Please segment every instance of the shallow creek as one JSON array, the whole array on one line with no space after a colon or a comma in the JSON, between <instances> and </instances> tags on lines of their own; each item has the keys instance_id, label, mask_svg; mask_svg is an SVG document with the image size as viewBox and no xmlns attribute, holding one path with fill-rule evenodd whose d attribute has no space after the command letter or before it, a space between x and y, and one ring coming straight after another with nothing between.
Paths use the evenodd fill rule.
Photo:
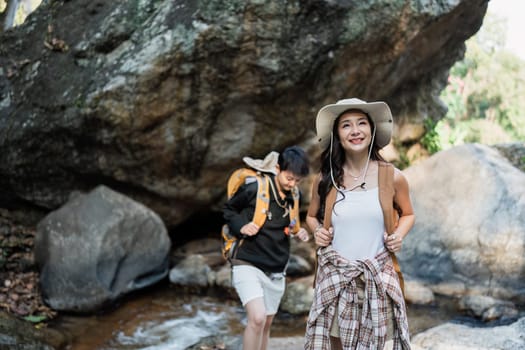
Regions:
<instances>
[{"instance_id":1,"label":"shallow creek","mask_svg":"<svg viewBox=\"0 0 525 350\"><path fill-rule=\"evenodd\" d=\"M100 315L84 316L62 315L49 326L70 334L72 338L71 350L104 350L137 349L158 350L163 349L182 350L194 344L203 337L220 334L241 335L244 327L245 315L242 308L237 300L219 296L183 295L169 284L167 284L126 297L113 310ZM412 335L450 320L458 318L453 301L442 297L432 306L408 306L410 330ZM278 313L272 328L272 337L294 337L304 335L306 316L296 316ZM468 319L462 319L461 323L469 323Z\"/></svg>"}]
</instances>

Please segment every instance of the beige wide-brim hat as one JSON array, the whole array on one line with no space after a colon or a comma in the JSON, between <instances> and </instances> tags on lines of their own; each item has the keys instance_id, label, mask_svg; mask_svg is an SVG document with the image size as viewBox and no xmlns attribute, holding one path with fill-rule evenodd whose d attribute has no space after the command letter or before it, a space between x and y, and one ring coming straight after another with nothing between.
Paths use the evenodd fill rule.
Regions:
<instances>
[{"instance_id":1,"label":"beige wide-brim hat","mask_svg":"<svg viewBox=\"0 0 525 350\"><path fill-rule=\"evenodd\" d=\"M374 123L376 128L375 142L380 149L389 144L392 135L393 125L393 118L389 107L386 103L381 101L373 102L368 102L355 98L339 100L336 104L330 104L323 107L319 110L316 119L316 128L318 140L322 149L324 149L329 145L330 139L330 135L333 129L333 124L336 118L343 112L350 109L358 109L368 114Z\"/></svg>"},{"instance_id":2,"label":"beige wide-brim hat","mask_svg":"<svg viewBox=\"0 0 525 350\"><path fill-rule=\"evenodd\" d=\"M277 169L279 153L274 151L272 151L266 155L264 159L256 159L249 157L243 157L243 161L252 168L262 172L271 173L277 176Z\"/></svg>"}]
</instances>

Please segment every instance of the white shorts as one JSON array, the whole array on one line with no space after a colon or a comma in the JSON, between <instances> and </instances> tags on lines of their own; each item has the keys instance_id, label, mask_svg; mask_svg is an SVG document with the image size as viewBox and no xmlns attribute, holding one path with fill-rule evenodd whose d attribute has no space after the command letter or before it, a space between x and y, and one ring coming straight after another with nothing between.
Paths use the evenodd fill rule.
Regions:
<instances>
[{"instance_id":1,"label":"white shorts","mask_svg":"<svg viewBox=\"0 0 525 350\"><path fill-rule=\"evenodd\" d=\"M284 275L274 274L275 277L271 278L258 268L248 265L235 265L231 268L233 269L232 283L244 306L250 301L256 298L263 298L266 310L266 315L275 315L277 312L283 295L285 290L286 279Z\"/></svg>"}]
</instances>

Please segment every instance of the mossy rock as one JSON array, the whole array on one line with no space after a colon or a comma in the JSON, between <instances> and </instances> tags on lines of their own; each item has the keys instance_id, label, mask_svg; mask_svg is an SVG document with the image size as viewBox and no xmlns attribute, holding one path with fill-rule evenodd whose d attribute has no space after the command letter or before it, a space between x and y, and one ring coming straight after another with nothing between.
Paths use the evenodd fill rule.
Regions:
<instances>
[{"instance_id":1,"label":"mossy rock","mask_svg":"<svg viewBox=\"0 0 525 350\"><path fill-rule=\"evenodd\" d=\"M30 350L56 350L65 349L67 342L67 337L63 334L57 331L44 328L40 329L36 328L34 324L28 322L17 318L3 311L0 311L0 349L11 348Z\"/></svg>"}]
</instances>

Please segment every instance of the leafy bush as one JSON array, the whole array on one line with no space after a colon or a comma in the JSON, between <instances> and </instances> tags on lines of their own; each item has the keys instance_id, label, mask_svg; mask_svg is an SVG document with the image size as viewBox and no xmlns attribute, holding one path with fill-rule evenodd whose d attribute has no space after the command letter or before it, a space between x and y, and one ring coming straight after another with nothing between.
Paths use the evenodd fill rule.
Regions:
<instances>
[{"instance_id":1,"label":"leafy bush","mask_svg":"<svg viewBox=\"0 0 525 350\"><path fill-rule=\"evenodd\" d=\"M483 26L477 34L466 42L467 48L464 59L458 62L451 68L448 87L441 93L441 98L449 108L447 115L435 125L427 125L427 134L421 142L432 153L438 148L444 149L463 143L478 142L488 144L525 140L525 99L521 98L525 95L525 61L511 53L504 50L503 45L505 39L503 20L488 13Z\"/></svg>"}]
</instances>

